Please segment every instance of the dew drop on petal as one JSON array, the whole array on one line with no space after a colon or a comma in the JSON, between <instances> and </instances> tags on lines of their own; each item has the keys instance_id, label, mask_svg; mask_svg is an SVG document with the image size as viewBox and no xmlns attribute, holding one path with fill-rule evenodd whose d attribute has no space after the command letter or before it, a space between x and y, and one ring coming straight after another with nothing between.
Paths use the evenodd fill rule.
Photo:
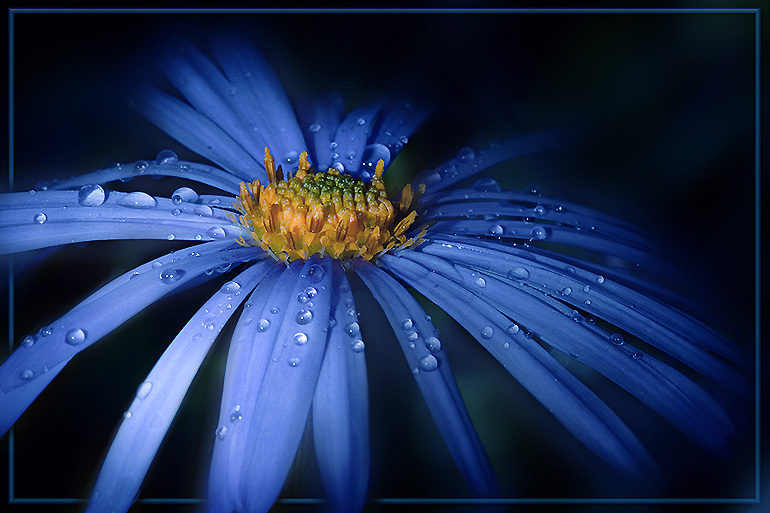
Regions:
<instances>
[{"instance_id":1,"label":"dew drop on petal","mask_svg":"<svg viewBox=\"0 0 770 513\"><path fill-rule=\"evenodd\" d=\"M220 292L228 294L231 294L237 292L242 287L235 281L230 281L226 283L220 288Z\"/></svg>"},{"instance_id":2,"label":"dew drop on petal","mask_svg":"<svg viewBox=\"0 0 770 513\"><path fill-rule=\"evenodd\" d=\"M146 382L141 383L137 389L136 394L137 399L144 399L150 394L152 387L152 383L148 381L144 381Z\"/></svg>"},{"instance_id":3,"label":"dew drop on petal","mask_svg":"<svg viewBox=\"0 0 770 513\"><path fill-rule=\"evenodd\" d=\"M295 344L301 346L306 344L308 340L308 338L306 334L301 332L296 332L293 338Z\"/></svg>"},{"instance_id":4,"label":"dew drop on petal","mask_svg":"<svg viewBox=\"0 0 770 513\"><path fill-rule=\"evenodd\" d=\"M174 283L178 281L185 273L185 271L178 269L164 269L160 274L160 279L162 283L169 285Z\"/></svg>"},{"instance_id":5,"label":"dew drop on petal","mask_svg":"<svg viewBox=\"0 0 770 513\"><path fill-rule=\"evenodd\" d=\"M531 235L533 239L538 240L542 240L548 237L547 231L544 227L540 226L535 226L531 231Z\"/></svg>"},{"instance_id":6,"label":"dew drop on petal","mask_svg":"<svg viewBox=\"0 0 770 513\"><path fill-rule=\"evenodd\" d=\"M571 294L572 293L572 289L569 287L565 287L559 292L563 295L567 296Z\"/></svg>"},{"instance_id":7,"label":"dew drop on petal","mask_svg":"<svg viewBox=\"0 0 770 513\"><path fill-rule=\"evenodd\" d=\"M360 333L360 327L358 323L356 322L349 322L351 323L347 323L344 327L345 332L351 337L357 337Z\"/></svg>"},{"instance_id":8,"label":"dew drop on petal","mask_svg":"<svg viewBox=\"0 0 770 513\"><path fill-rule=\"evenodd\" d=\"M410 330L406 332L406 338L411 342L413 342L419 339L419 335L416 331L412 330Z\"/></svg>"},{"instance_id":9,"label":"dew drop on petal","mask_svg":"<svg viewBox=\"0 0 770 513\"><path fill-rule=\"evenodd\" d=\"M297 367L300 363L301 359L298 357L291 357L293 358L289 358L287 362L291 367Z\"/></svg>"},{"instance_id":10,"label":"dew drop on petal","mask_svg":"<svg viewBox=\"0 0 770 513\"><path fill-rule=\"evenodd\" d=\"M158 165L172 164L178 162L178 155L171 150L166 149L159 152L156 157L155 162Z\"/></svg>"},{"instance_id":11,"label":"dew drop on petal","mask_svg":"<svg viewBox=\"0 0 770 513\"><path fill-rule=\"evenodd\" d=\"M22 379L26 381L31 380L34 376L34 372L30 369L25 369L20 375L21 379Z\"/></svg>"},{"instance_id":12,"label":"dew drop on petal","mask_svg":"<svg viewBox=\"0 0 770 513\"><path fill-rule=\"evenodd\" d=\"M487 326L483 328L482 328L480 333L483 338L485 339L489 339L493 336L494 332L494 330L491 326Z\"/></svg>"},{"instance_id":13,"label":"dew drop on petal","mask_svg":"<svg viewBox=\"0 0 770 513\"><path fill-rule=\"evenodd\" d=\"M529 184L525 186L525 192L529 194L534 195L540 196L541 195L541 191L539 185L535 184Z\"/></svg>"},{"instance_id":14,"label":"dew drop on petal","mask_svg":"<svg viewBox=\"0 0 770 513\"><path fill-rule=\"evenodd\" d=\"M402 319L401 325L404 330L408 330L413 328L414 324L412 319L408 318L403 320Z\"/></svg>"},{"instance_id":15,"label":"dew drop on petal","mask_svg":"<svg viewBox=\"0 0 770 513\"><path fill-rule=\"evenodd\" d=\"M507 328L507 332L514 335L519 332L520 329L518 325L516 324L512 324Z\"/></svg>"},{"instance_id":16,"label":"dew drop on petal","mask_svg":"<svg viewBox=\"0 0 770 513\"><path fill-rule=\"evenodd\" d=\"M193 213L199 216L212 216L213 212L212 208L207 205L198 205L193 209Z\"/></svg>"},{"instance_id":17,"label":"dew drop on petal","mask_svg":"<svg viewBox=\"0 0 770 513\"><path fill-rule=\"evenodd\" d=\"M365 346L364 342L360 339L356 339L351 342L350 346L353 351L357 353L361 353L365 350Z\"/></svg>"},{"instance_id":18,"label":"dew drop on petal","mask_svg":"<svg viewBox=\"0 0 770 513\"><path fill-rule=\"evenodd\" d=\"M429 351L433 352L437 352L441 350L441 343L439 339L433 336L425 338L425 345Z\"/></svg>"},{"instance_id":19,"label":"dew drop on petal","mask_svg":"<svg viewBox=\"0 0 770 513\"><path fill-rule=\"evenodd\" d=\"M242 419L242 415L240 411L240 406L236 406L234 410L231 413L229 417L231 423L235 424L241 420Z\"/></svg>"},{"instance_id":20,"label":"dew drop on petal","mask_svg":"<svg viewBox=\"0 0 770 513\"><path fill-rule=\"evenodd\" d=\"M42 337L46 337L51 335L53 331L52 328L48 327L44 327L39 330L39 335Z\"/></svg>"},{"instance_id":21,"label":"dew drop on petal","mask_svg":"<svg viewBox=\"0 0 770 513\"><path fill-rule=\"evenodd\" d=\"M222 227L218 226L217 226L209 228L206 233L209 237L216 238L223 238L227 235L225 231Z\"/></svg>"},{"instance_id":22,"label":"dew drop on petal","mask_svg":"<svg viewBox=\"0 0 770 513\"><path fill-rule=\"evenodd\" d=\"M596 278L596 282L600 284L602 284L604 281L604 277L600 275L599 274Z\"/></svg>"},{"instance_id":23,"label":"dew drop on petal","mask_svg":"<svg viewBox=\"0 0 770 513\"><path fill-rule=\"evenodd\" d=\"M86 336L84 331L81 329L71 329L66 333L65 338L65 342L70 345L75 346L82 344L85 340Z\"/></svg>"},{"instance_id":24,"label":"dew drop on petal","mask_svg":"<svg viewBox=\"0 0 770 513\"><path fill-rule=\"evenodd\" d=\"M270 326L270 322L266 319L263 318L258 321L257 326L258 331L263 332L268 330Z\"/></svg>"},{"instance_id":25,"label":"dew drop on petal","mask_svg":"<svg viewBox=\"0 0 770 513\"><path fill-rule=\"evenodd\" d=\"M195 202L199 199L199 195L192 189L188 187L182 187L177 189L173 192L171 197L173 201L177 204L182 202L187 202L191 203Z\"/></svg>"},{"instance_id":26,"label":"dew drop on petal","mask_svg":"<svg viewBox=\"0 0 770 513\"><path fill-rule=\"evenodd\" d=\"M305 309L300 309L296 314L295 319L296 323L301 325L305 325L311 322L313 317L312 311Z\"/></svg>"},{"instance_id":27,"label":"dew drop on petal","mask_svg":"<svg viewBox=\"0 0 770 513\"><path fill-rule=\"evenodd\" d=\"M130 419L132 416L133 415L131 411L126 411L125 413L124 411L123 418L126 420Z\"/></svg>"},{"instance_id":28,"label":"dew drop on petal","mask_svg":"<svg viewBox=\"0 0 770 513\"><path fill-rule=\"evenodd\" d=\"M104 190L99 184L88 184L80 187L78 194L78 202L81 206L88 207L98 206L104 203L106 195Z\"/></svg>"},{"instance_id":29,"label":"dew drop on petal","mask_svg":"<svg viewBox=\"0 0 770 513\"><path fill-rule=\"evenodd\" d=\"M484 278L480 277L475 280L475 285L481 288L485 288L486 286L486 282Z\"/></svg>"},{"instance_id":30,"label":"dew drop on petal","mask_svg":"<svg viewBox=\"0 0 770 513\"><path fill-rule=\"evenodd\" d=\"M387 167L391 160L391 154L389 149L385 146L381 144L372 144L365 147L363 151L362 158L363 165L372 168L376 167L379 160L383 160L385 168Z\"/></svg>"},{"instance_id":31,"label":"dew drop on petal","mask_svg":"<svg viewBox=\"0 0 770 513\"><path fill-rule=\"evenodd\" d=\"M320 124L316 123L315 123L311 125L310 124L309 130L310 132L315 133L319 132L322 128Z\"/></svg>"},{"instance_id":32,"label":"dew drop on petal","mask_svg":"<svg viewBox=\"0 0 770 513\"><path fill-rule=\"evenodd\" d=\"M438 366L438 361L434 355L427 355L420 359L419 364L420 370L428 372L434 371Z\"/></svg>"},{"instance_id":33,"label":"dew drop on petal","mask_svg":"<svg viewBox=\"0 0 770 513\"><path fill-rule=\"evenodd\" d=\"M432 186L437 184L441 181L442 177L439 173L434 171L428 175L422 180L426 185L427 186Z\"/></svg>"},{"instance_id":34,"label":"dew drop on petal","mask_svg":"<svg viewBox=\"0 0 770 513\"><path fill-rule=\"evenodd\" d=\"M618 346L622 346L624 343L624 338L622 334L618 333L612 333L609 338L610 342L615 345Z\"/></svg>"},{"instance_id":35,"label":"dew drop on petal","mask_svg":"<svg viewBox=\"0 0 770 513\"><path fill-rule=\"evenodd\" d=\"M227 430L226 426L219 426L216 431L215 433L218 440L224 440L226 436L227 432Z\"/></svg>"},{"instance_id":36,"label":"dew drop on petal","mask_svg":"<svg viewBox=\"0 0 770 513\"><path fill-rule=\"evenodd\" d=\"M278 314L279 310L280 309L276 307L272 307L270 310L270 313L276 315L274 314Z\"/></svg>"},{"instance_id":37,"label":"dew drop on petal","mask_svg":"<svg viewBox=\"0 0 770 513\"><path fill-rule=\"evenodd\" d=\"M314 298L317 294L317 289L313 287L307 287L304 291L305 295L310 299Z\"/></svg>"},{"instance_id":38,"label":"dew drop on petal","mask_svg":"<svg viewBox=\"0 0 770 513\"><path fill-rule=\"evenodd\" d=\"M33 216L33 221L38 224L42 224L46 222L47 218L46 214L41 212L42 213L38 213Z\"/></svg>"},{"instance_id":39,"label":"dew drop on petal","mask_svg":"<svg viewBox=\"0 0 770 513\"><path fill-rule=\"evenodd\" d=\"M308 272L308 276L311 282L315 283L319 283L323 278L325 271L323 267L317 264L310 265Z\"/></svg>"},{"instance_id":40,"label":"dew drop on petal","mask_svg":"<svg viewBox=\"0 0 770 513\"><path fill-rule=\"evenodd\" d=\"M500 192L501 188L498 182L491 178L486 177L478 180L472 185L472 189L479 192Z\"/></svg>"},{"instance_id":41,"label":"dew drop on petal","mask_svg":"<svg viewBox=\"0 0 770 513\"><path fill-rule=\"evenodd\" d=\"M529 279L530 275L529 271L527 269L520 267L515 267L508 271L508 277L512 279L521 281Z\"/></svg>"},{"instance_id":42,"label":"dew drop on petal","mask_svg":"<svg viewBox=\"0 0 770 513\"><path fill-rule=\"evenodd\" d=\"M467 162L472 160L476 157L472 149L466 147L459 150L456 158L461 162Z\"/></svg>"},{"instance_id":43,"label":"dew drop on petal","mask_svg":"<svg viewBox=\"0 0 770 513\"><path fill-rule=\"evenodd\" d=\"M492 225L489 229L489 233L493 235L500 236L504 234L504 227L499 224L494 224L496 225Z\"/></svg>"},{"instance_id":44,"label":"dew drop on petal","mask_svg":"<svg viewBox=\"0 0 770 513\"><path fill-rule=\"evenodd\" d=\"M142 209L149 209L157 207L157 201L155 198L144 192L136 191L122 196L116 203L127 208Z\"/></svg>"},{"instance_id":45,"label":"dew drop on petal","mask_svg":"<svg viewBox=\"0 0 770 513\"><path fill-rule=\"evenodd\" d=\"M27 335L22 339L21 344L22 347L30 347L34 345L35 341L35 337L31 335Z\"/></svg>"}]
</instances>

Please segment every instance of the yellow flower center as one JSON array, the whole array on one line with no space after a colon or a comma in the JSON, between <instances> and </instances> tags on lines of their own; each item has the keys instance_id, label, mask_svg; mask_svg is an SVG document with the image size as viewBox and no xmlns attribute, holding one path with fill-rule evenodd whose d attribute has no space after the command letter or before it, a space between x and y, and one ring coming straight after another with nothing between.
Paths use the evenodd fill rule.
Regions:
<instances>
[{"instance_id":1,"label":"yellow flower center","mask_svg":"<svg viewBox=\"0 0 770 513\"><path fill-rule=\"evenodd\" d=\"M312 254L329 255L340 260L356 257L372 260L385 251L399 247L406 247L422 242L423 230L416 239L403 236L418 215L411 207L416 198L409 184L405 186L398 201L391 202L387 196L382 178L384 162L380 159L370 184L332 168L324 172L315 172L309 165L306 152L301 153L297 170L292 177L285 179L280 165L276 170L270 150L265 148L265 166L269 183L263 187L257 179L249 184L242 182L236 208L241 213L240 224L249 230L253 240L248 242L242 237L236 240L243 246L257 245L284 261L309 258ZM425 185L418 187L417 197L424 191Z\"/></svg>"}]
</instances>

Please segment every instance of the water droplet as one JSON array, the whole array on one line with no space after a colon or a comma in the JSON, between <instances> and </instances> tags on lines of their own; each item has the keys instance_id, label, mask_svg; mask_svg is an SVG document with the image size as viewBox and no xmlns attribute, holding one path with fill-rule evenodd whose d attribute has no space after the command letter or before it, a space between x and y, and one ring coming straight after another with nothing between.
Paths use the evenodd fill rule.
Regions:
<instances>
[{"instance_id":1,"label":"water droplet","mask_svg":"<svg viewBox=\"0 0 770 513\"><path fill-rule=\"evenodd\" d=\"M433 352L437 352L441 350L441 343L439 339L433 336L425 338L425 345L429 351Z\"/></svg>"},{"instance_id":2,"label":"water droplet","mask_svg":"<svg viewBox=\"0 0 770 513\"><path fill-rule=\"evenodd\" d=\"M175 216L182 214L180 209L173 209L171 212L172 215Z\"/></svg>"},{"instance_id":3,"label":"water droplet","mask_svg":"<svg viewBox=\"0 0 770 513\"><path fill-rule=\"evenodd\" d=\"M472 149L466 147L459 150L456 158L461 162L467 162L472 160L476 157Z\"/></svg>"},{"instance_id":4,"label":"water droplet","mask_svg":"<svg viewBox=\"0 0 770 513\"><path fill-rule=\"evenodd\" d=\"M306 334L301 332L297 332L294 336L294 341L296 345L300 345L301 346L306 344L308 340L308 338Z\"/></svg>"},{"instance_id":5,"label":"water droplet","mask_svg":"<svg viewBox=\"0 0 770 513\"><path fill-rule=\"evenodd\" d=\"M126 420L130 419L132 416L132 412L130 411L126 411L125 413L124 411L123 418Z\"/></svg>"},{"instance_id":6,"label":"water droplet","mask_svg":"<svg viewBox=\"0 0 770 513\"><path fill-rule=\"evenodd\" d=\"M604 281L605 280L603 276L599 275L596 278L596 282L600 284L602 284Z\"/></svg>"},{"instance_id":7,"label":"water droplet","mask_svg":"<svg viewBox=\"0 0 770 513\"><path fill-rule=\"evenodd\" d=\"M291 357L293 358L289 358L287 362L289 366L294 367L298 366L300 363L301 359L298 357Z\"/></svg>"},{"instance_id":8,"label":"water droplet","mask_svg":"<svg viewBox=\"0 0 770 513\"><path fill-rule=\"evenodd\" d=\"M491 178L482 178L478 180L473 184L472 189L479 192L500 192L501 188L497 181Z\"/></svg>"},{"instance_id":9,"label":"water droplet","mask_svg":"<svg viewBox=\"0 0 770 513\"><path fill-rule=\"evenodd\" d=\"M220 226L216 226L208 229L206 233L209 237L214 238L223 238L227 235L226 234L225 230L221 227Z\"/></svg>"},{"instance_id":10,"label":"water droplet","mask_svg":"<svg viewBox=\"0 0 770 513\"><path fill-rule=\"evenodd\" d=\"M325 271L323 267L317 264L310 265L308 272L308 277L312 283L319 283L323 278Z\"/></svg>"},{"instance_id":11,"label":"water droplet","mask_svg":"<svg viewBox=\"0 0 770 513\"><path fill-rule=\"evenodd\" d=\"M231 294L236 292L240 290L241 287L240 284L235 281L229 281L223 285L220 289L220 292L228 294Z\"/></svg>"},{"instance_id":12,"label":"water droplet","mask_svg":"<svg viewBox=\"0 0 770 513\"><path fill-rule=\"evenodd\" d=\"M421 370L428 372L434 371L438 366L438 361L434 355L427 355L420 359L419 364Z\"/></svg>"},{"instance_id":13,"label":"water droplet","mask_svg":"<svg viewBox=\"0 0 770 513\"><path fill-rule=\"evenodd\" d=\"M167 149L159 152L156 156L155 163L159 165L173 164L178 162L178 156L172 151Z\"/></svg>"},{"instance_id":14,"label":"water droplet","mask_svg":"<svg viewBox=\"0 0 770 513\"><path fill-rule=\"evenodd\" d=\"M476 279L474 283L479 287L482 288L486 287L486 282L484 278L480 277Z\"/></svg>"},{"instance_id":15,"label":"water droplet","mask_svg":"<svg viewBox=\"0 0 770 513\"><path fill-rule=\"evenodd\" d=\"M310 299L314 298L317 294L317 289L313 287L307 287L304 291L305 295Z\"/></svg>"},{"instance_id":16,"label":"water droplet","mask_svg":"<svg viewBox=\"0 0 770 513\"><path fill-rule=\"evenodd\" d=\"M571 294L572 293L572 289L569 287L564 287L560 292L562 293L560 294L567 296Z\"/></svg>"},{"instance_id":17,"label":"water droplet","mask_svg":"<svg viewBox=\"0 0 770 513\"><path fill-rule=\"evenodd\" d=\"M519 332L520 329L518 325L516 324L512 324L507 328L507 332L514 335Z\"/></svg>"},{"instance_id":18,"label":"water droplet","mask_svg":"<svg viewBox=\"0 0 770 513\"><path fill-rule=\"evenodd\" d=\"M515 280L520 280L520 281L529 279L530 275L529 271L527 269L520 267L516 267L508 271L508 277Z\"/></svg>"},{"instance_id":19,"label":"water droplet","mask_svg":"<svg viewBox=\"0 0 770 513\"><path fill-rule=\"evenodd\" d=\"M171 197L173 202L176 204L183 202L195 203L199 198L199 195L192 189L188 187L182 187L177 189L173 192Z\"/></svg>"},{"instance_id":20,"label":"water droplet","mask_svg":"<svg viewBox=\"0 0 770 513\"><path fill-rule=\"evenodd\" d=\"M46 214L45 214L41 212L34 215L33 218L34 222L38 224L42 224L46 222L47 218Z\"/></svg>"},{"instance_id":21,"label":"water droplet","mask_svg":"<svg viewBox=\"0 0 770 513\"><path fill-rule=\"evenodd\" d=\"M39 330L39 335L42 337L46 337L51 335L53 331L52 328L48 327L44 327Z\"/></svg>"},{"instance_id":22,"label":"water droplet","mask_svg":"<svg viewBox=\"0 0 770 513\"><path fill-rule=\"evenodd\" d=\"M297 300L298 302L303 304L308 303L309 299L307 295L304 291L300 291L297 296Z\"/></svg>"},{"instance_id":23,"label":"water droplet","mask_svg":"<svg viewBox=\"0 0 770 513\"><path fill-rule=\"evenodd\" d=\"M353 351L357 353L361 353L365 350L365 346L364 342L360 339L355 339L351 342L350 346Z\"/></svg>"},{"instance_id":24,"label":"water droplet","mask_svg":"<svg viewBox=\"0 0 770 513\"><path fill-rule=\"evenodd\" d=\"M641 353L633 352L631 355L633 359L640 359L642 357Z\"/></svg>"},{"instance_id":25,"label":"water droplet","mask_svg":"<svg viewBox=\"0 0 770 513\"><path fill-rule=\"evenodd\" d=\"M414 324L412 319L408 318L401 321L401 325L404 330L408 330L413 328Z\"/></svg>"},{"instance_id":26,"label":"water droplet","mask_svg":"<svg viewBox=\"0 0 770 513\"><path fill-rule=\"evenodd\" d=\"M276 314L280 311L279 310L277 307L273 307L270 309L270 313L275 315Z\"/></svg>"},{"instance_id":27,"label":"water droplet","mask_svg":"<svg viewBox=\"0 0 770 513\"><path fill-rule=\"evenodd\" d=\"M363 118L359 118L357 121L358 126L362 126L366 124L366 120Z\"/></svg>"},{"instance_id":28,"label":"water droplet","mask_svg":"<svg viewBox=\"0 0 770 513\"><path fill-rule=\"evenodd\" d=\"M65 338L65 342L70 345L75 346L82 344L85 340L86 336L84 331L81 329L71 329L66 333Z\"/></svg>"},{"instance_id":29,"label":"water droplet","mask_svg":"<svg viewBox=\"0 0 770 513\"><path fill-rule=\"evenodd\" d=\"M611 343L617 346L622 346L624 343L624 338L622 334L618 333L614 333L610 335L609 339Z\"/></svg>"},{"instance_id":30,"label":"water droplet","mask_svg":"<svg viewBox=\"0 0 770 513\"><path fill-rule=\"evenodd\" d=\"M358 323L356 322L349 322L351 323L347 323L344 327L345 332L351 337L357 337L360 333L360 327Z\"/></svg>"},{"instance_id":31,"label":"water droplet","mask_svg":"<svg viewBox=\"0 0 770 513\"><path fill-rule=\"evenodd\" d=\"M258 321L257 326L258 331L263 332L269 329L270 325L270 323L267 319L263 318Z\"/></svg>"},{"instance_id":32,"label":"water droplet","mask_svg":"<svg viewBox=\"0 0 770 513\"><path fill-rule=\"evenodd\" d=\"M592 301L591 303L591 300L586 300L585 299L584 304L588 306L591 305Z\"/></svg>"},{"instance_id":33,"label":"water droplet","mask_svg":"<svg viewBox=\"0 0 770 513\"><path fill-rule=\"evenodd\" d=\"M590 290L590 286L588 285L586 285L583 289L584 292L589 292Z\"/></svg>"},{"instance_id":34,"label":"water droplet","mask_svg":"<svg viewBox=\"0 0 770 513\"><path fill-rule=\"evenodd\" d=\"M161 282L168 285L174 283L180 279L185 273L185 271L178 269L165 269L159 274Z\"/></svg>"},{"instance_id":35,"label":"water droplet","mask_svg":"<svg viewBox=\"0 0 770 513\"><path fill-rule=\"evenodd\" d=\"M137 389L136 394L137 399L144 399L148 396L151 391L152 387L152 383L148 381L144 381L146 382L141 383Z\"/></svg>"},{"instance_id":36,"label":"water droplet","mask_svg":"<svg viewBox=\"0 0 770 513\"><path fill-rule=\"evenodd\" d=\"M81 187L78 193L78 202L81 206L90 207L98 206L104 203L106 195L104 190L99 184L88 184Z\"/></svg>"},{"instance_id":37,"label":"water droplet","mask_svg":"<svg viewBox=\"0 0 770 513\"><path fill-rule=\"evenodd\" d=\"M207 330L212 331L214 330L215 326L212 322L209 322L204 324L204 328Z\"/></svg>"},{"instance_id":38,"label":"water droplet","mask_svg":"<svg viewBox=\"0 0 770 513\"><path fill-rule=\"evenodd\" d=\"M482 328L480 332L481 336L485 339L489 339L493 336L494 332L494 330L491 326L487 326L483 328Z\"/></svg>"},{"instance_id":39,"label":"water droplet","mask_svg":"<svg viewBox=\"0 0 770 513\"><path fill-rule=\"evenodd\" d=\"M319 132L321 129L322 128L320 124L316 123L310 125L309 130L310 132L315 133Z\"/></svg>"},{"instance_id":40,"label":"water droplet","mask_svg":"<svg viewBox=\"0 0 770 513\"><path fill-rule=\"evenodd\" d=\"M305 325L311 322L313 317L312 311L305 309L301 309L296 313L295 320L299 325Z\"/></svg>"},{"instance_id":41,"label":"water droplet","mask_svg":"<svg viewBox=\"0 0 770 513\"><path fill-rule=\"evenodd\" d=\"M238 422L242 419L242 415L240 411L240 406L236 406L234 410L231 413L229 417L232 424L236 424Z\"/></svg>"},{"instance_id":42,"label":"water droplet","mask_svg":"<svg viewBox=\"0 0 770 513\"><path fill-rule=\"evenodd\" d=\"M31 380L34 376L34 372L30 369L26 369L20 374L21 378L21 379L26 380L24 381Z\"/></svg>"},{"instance_id":43,"label":"water droplet","mask_svg":"<svg viewBox=\"0 0 770 513\"><path fill-rule=\"evenodd\" d=\"M213 212L212 208L207 205L198 205L193 209L193 213L200 216L213 216Z\"/></svg>"},{"instance_id":44,"label":"water droplet","mask_svg":"<svg viewBox=\"0 0 770 513\"><path fill-rule=\"evenodd\" d=\"M216 431L215 433L218 440L224 440L226 436L227 432L227 430L226 426L220 426Z\"/></svg>"},{"instance_id":45,"label":"water droplet","mask_svg":"<svg viewBox=\"0 0 770 513\"><path fill-rule=\"evenodd\" d=\"M548 235L547 231L544 227L540 226L535 226L531 231L531 235L533 239L537 240L541 240L546 239Z\"/></svg>"},{"instance_id":46,"label":"water droplet","mask_svg":"<svg viewBox=\"0 0 770 513\"><path fill-rule=\"evenodd\" d=\"M426 185L427 186L431 186L435 185L440 182L442 177L439 173L434 171L428 175L422 180Z\"/></svg>"},{"instance_id":47,"label":"water droplet","mask_svg":"<svg viewBox=\"0 0 770 513\"><path fill-rule=\"evenodd\" d=\"M22 339L21 344L22 347L30 347L34 345L35 341L36 340L34 336L28 335Z\"/></svg>"},{"instance_id":48,"label":"water droplet","mask_svg":"<svg viewBox=\"0 0 770 513\"><path fill-rule=\"evenodd\" d=\"M529 194L534 195L540 196L541 195L541 191L539 185L535 184L529 184L525 186L525 192Z\"/></svg>"},{"instance_id":49,"label":"water droplet","mask_svg":"<svg viewBox=\"0 0 770 513\"><path fill-rule=\"evenodd\" d=\"M122 196L117 202L119 205L130 208L139 209L149 209L157 207L157 200L153 197L146 193L137 191Z\"/></svg>"},{"instance_id":50,"label":"water droplet","mask_svg":"<svg viewBox=\"0 0 770 513\"><path fill-rule=\"evenodd\" d=\"M492 225L489 229L489 233L493 235L500 236L504 234L504 227L498 224L494 224L496 225Z\"/></svg>"},{"instance_id":51,"label":"water droplet","mask_svg":"<svg viewBox=\"0 0 770 513\"><path fill-rule=\"evenodd\" d=\"M411 342L413 342L419 339L419 335L416 331L412 330L410 330L406 332L406 338Z\"/></svg>"}]
</instances>

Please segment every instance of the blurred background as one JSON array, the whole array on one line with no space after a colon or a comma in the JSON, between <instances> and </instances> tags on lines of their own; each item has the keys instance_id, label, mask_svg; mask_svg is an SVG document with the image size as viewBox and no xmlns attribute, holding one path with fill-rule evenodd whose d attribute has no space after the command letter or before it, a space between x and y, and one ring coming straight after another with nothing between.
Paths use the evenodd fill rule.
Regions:
<instances>
[{"instance_id":1,"label":"blurred background","mask_svg":"<svg viewBox=\"0 0 770 513\"><path fill-rule=\"evenodd\" d=\"M464 146L480 149L495 141L548 129L563 129L566 135L562 148L498 165L487 172L508 189L538 183L544 195L561 197L638 223L660 241L661 253L682 269L681 283L669 284L711 312L709 322L754 354L754 61L755 17L748 13L352 13L327 11L314 13L16 13L13 18L14 190L30 190L45 181L143 159L151 161L160 150L173 149L183 160L203 160L152 126L130 107L133 93L142 82L164 85L156 49L176 36L190 39L208 53L207 39L218 31L241 31L254 38L282 79L292 100L312 97L328 91L340 91L348 109L384 95L424 98L435 110L388 171L388 186L402 185L417 172L442 164ZM633 398L582 368L572 369L620 414L659 463L662 475L629 480L618 475L571 436L453 320L426 305L442 335L467 405L498 474L505 496L549 502L552 498L745 498L754 496L754 406L702 383L733 414L736 430L732 455L720 457L706 453ZM222 282L156 304L76 358L20 419L14 431L14 490L16 498L87 498L112 437L138 385L187 319ZM369 362L372 433L371 498L467 497L467 491L429 415L378 306L363 289L357 298ZM14 342L57 318L98 287L131 267L183 246L184 242L91 242L16 258ZM194 384L154 464L133 511L194 511L198 506L141 503L142 498L203 498L226 353L227 328ZM322 497L310 440L305 440L284 497ZM136 179L113 187L169 196L182 183L173 179ZM82 505L26 505L51 511L81 511ZM366 511L396 511L400 506L375 501ZM313 506L288 503L275 507L282 511L309 511ZM567 503L562 508L594 511L598 506ZM730 505L699 505L698 510L722 511ZM636 506L636 510L675 508L666 504ZM462 506L433 506L436 511L454 511Z\"/></svg>"}]
</instances>

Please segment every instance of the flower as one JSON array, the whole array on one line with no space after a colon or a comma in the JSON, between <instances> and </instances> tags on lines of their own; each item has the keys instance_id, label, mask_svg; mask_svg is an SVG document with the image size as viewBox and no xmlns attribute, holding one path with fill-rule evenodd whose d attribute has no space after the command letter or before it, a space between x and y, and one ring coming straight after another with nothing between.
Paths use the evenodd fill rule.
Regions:
<instances>
[{"instance_id":1,"label":"flower","mask_svg":"<svg viewBox=\"0 0 770 513\"><path fill-rule=\"evenodd\" d=\"M584 363L644 402L706 450L726 451L732 423L720 405L686 375L626 339L630 333L737 395L747 397L750 385L738 370L748 365L746 356L721 335L676 306L679 301L664 288L564 247L586 249L650 268L661 266L647 237L628 224L576 204L548 198L534 188L521 192L502 190L495 181L484 177L469 188L456 188L458 182L502 161L550 146L549 133L520 138L477 151L462 149L452 160L419 175L395 197L387 198L379 179L427 113L405 102L370 103L345 115L338 102L321 102L300 125L280 84L259 52L248 42L233 36L214 43L215 63L189 45L166 61L166 73L185 101L151 88L143 90L139 106L153 123L219 167L180 161L173 152L162 151L154 161L121 165L57 183L44 190L2 196L4 252L17 252L82 241L117 239L150 239L202 241L140 266L115 279L56 321L27 337L0 369L3 429L7 429L73 356L156 300L228 272L231 278L194 314L141 384L110 449L91 497L90 510L127 510L204 357L229 318L238 316L229 351L209 481L209 498L213 511L266 511L279 495L311 412L318 463L328 498L337 510L359 510L366 499L369 462L367 383L364 344L348 275L357 275L381 305L438 428L473 496L495 495L495 476L453 377L447 355L430 317L404 285L411 287L452 316L582 442L619 471L632 474L655 466L640 442L613 411L561 363L559 354ZM184 177L225 191L223 195L200 195L190 187L180 187L168 198L107 190L100 184L137 175Z\"/></svg>"}]
</instances>

